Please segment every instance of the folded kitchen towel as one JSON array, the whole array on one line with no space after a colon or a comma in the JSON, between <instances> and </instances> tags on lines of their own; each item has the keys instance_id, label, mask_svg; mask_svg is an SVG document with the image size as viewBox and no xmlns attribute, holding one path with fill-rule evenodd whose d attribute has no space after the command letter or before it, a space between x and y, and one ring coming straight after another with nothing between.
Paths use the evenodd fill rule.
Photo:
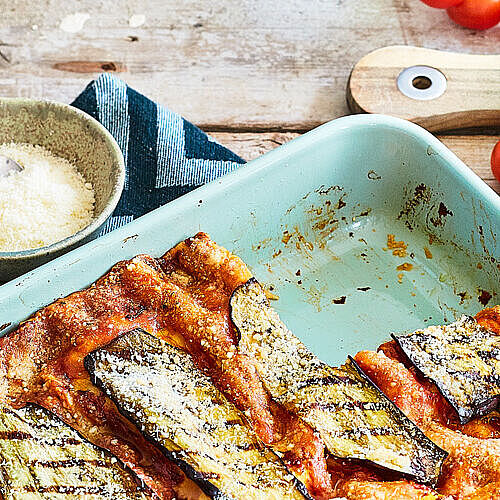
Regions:
<instances>
[{"instance_id":1,"label":"folded kitchen towel","mask_svg":"<svg viewBox=\"0 0 500 500\"><path fill-rule=\"evenodd\" d=\"M103 229L102 235L236 168L245 161L217 142L178 114L142 95L111 74L102 74L96 80L91 82L72 104L95 118L107 128L116 140L123 153L127 170L124 190L119 203L112 216Z\"/></svg>"}]
</instances>

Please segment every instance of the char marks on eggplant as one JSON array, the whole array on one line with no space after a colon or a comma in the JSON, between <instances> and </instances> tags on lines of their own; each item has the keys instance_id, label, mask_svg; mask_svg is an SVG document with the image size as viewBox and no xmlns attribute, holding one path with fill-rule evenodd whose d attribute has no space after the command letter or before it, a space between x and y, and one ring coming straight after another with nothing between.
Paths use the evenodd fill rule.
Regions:
<instances>
[{"instance_id":1,"label":"char marks on eggplant","mask_svg":"<svg viewBox=\"0 0 500 500\"><path fill-rule=\"evenodd\" d=\"M303 345L286 327L270 305L260 284L253 278L233 291L230 303L230 314L239 336L238 348L256 360L259 374L273 398L300 417L319 432L328 450L335 456L342 458L366 459L385 467L413 476L419 481L434 485L438 478L442 464L447 454L426 437L378 388L369 382L351 359L342 368L333 368L322 362Z\"/></svg>"},{"instance_id":2,"label":"char marks on eggplant","mask_svg":"<svg viewBox=\"0 0 500 500\"><path fill-rule=\"evenodd\" d=\"M209 378L198 370L189 355L165 342L140 330L134 330L115 340L107 346L92 353L86 358L86 365L95 381L115 402L120 410L139 427L146 437L160 446L166 455L173 460L212 497L255 500L274 499L297 499L310 498L304 488L287 470L277 455L265 448L245 423L242 415L212 384Z\"/></svg>"},{"instance_id":3,"label":"char marks on eggplant","mask_svg":"<svg viewBox=\"0 0 500 500\"><path fill-rule=\"evenodd\" d=\"M431 326L425 329L416 331L408 335L394 336L395 340L412 363L424 376L432 380L456 411L462 424L467 424L473 417L484 415L500 407L500 336L482 327L473 317L463 316L457 321L446 326Z\"/></svg>"},{"instance_id":4,"label":"char marks on eggplant","mask_svg":"<svg viewBox=\"0 0 500 500\"><path fill-rule=\"evenodd\" d=\"M31 406L16 410L3 406L0 410L0 496L6 500L33 499L59 499L120 500L146 500L151 496L141 489L132 474L121 467L115 458L107 452L94 446L83 439L72 429L63 422L42 408Z\"/></svg>"}]
</instances>

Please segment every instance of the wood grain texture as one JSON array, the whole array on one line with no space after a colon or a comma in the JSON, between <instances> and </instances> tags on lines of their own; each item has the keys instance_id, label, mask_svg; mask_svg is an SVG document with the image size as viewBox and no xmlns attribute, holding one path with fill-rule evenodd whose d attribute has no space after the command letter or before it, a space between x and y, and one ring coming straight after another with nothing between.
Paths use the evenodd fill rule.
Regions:
<instances>
[{"instance_id":1,"label":"wood grain texture","mask_svg":"<svg viewBox=\"0 0 500 500\"><path fill-rule=\"evenodd\" d=\"M373 0L369 3L350 0L250 0L214 2L210 0L42 0L35 2L20 0L1 0L0 29L0 93L6 96L28 96L70 101L101 71L103 62L125 69L119 75L141 92L179 112L202 127L211 129L268 130L305 130L347 113L345 94L348 75L356 62L371 50L388 45L404 44L475 53L495 53L498 49L500 26L482 33L466 30L452 23L444 12L429 8L416 0ZM77 12L90 15L82 29L74 34L61 30L61 20ZM135 29L128 24L132 14L145 14L145 23Z\"/></svg>"},{"instance_id":2,"label":"wood grain texture","mask_svg":"<svg viewBox=\"0 0 500 500\"><path fill-rule=\"evenodd\" d=\"M273 149L301 135L300 133L292 132L251 132L247 133L237 132L213 132L209 133L219 142L246 160L252 160Z\"/></svg>"},{"instance_id":3,"label":"wood grain texture","mask_svg":"<svg viewBox=\"0 0 500 500\"><path fill-rule=\"evenodd\" d=\"M303 131L349 112L345 94L348 76L353 66L361 57L379 47L401 44L472 53L494 54L499 51L500 25L483 33L467 30L453 24L444 12L429 8L416 0L373 0L369 3L349 0L251 0L213 2L209 0L49 0L30 2L23 0L0 0L0 95L34 97L71 102L93 77L104 71L115 72L139 91L176 111L206 130L225 131L228 146L246 158L252 158L295 136L294 131ZM487 159L489 139L479 151L451 137L451 147L492 183ZM82 28L73 33L62 30L62 22L75 13L89 15ZM129 24L135 14L145 15L145 24L134 27Z\"/></svg>"},{"instance_id":4,"label":"wood grain texture","mask_svg":"<svg viewBox=\"0 0 500 500\"><path fill-rule=\"evenodd\" d=\"M493 177L490 167L490 157L493 147L500 137L476 135L478 136L437 136L447 146L496 192L500 194L500 183ZM224 145L245 159L251 160L299 136L301 134L292 132L280 133L275 132L265 133L214 132L211 135Z\"/></svg>"},{"instance_id":5,"label":"wood grain texture","mask_svg":"<svg viewBox=\"0 0 500 500\"><path fill-rule=\"evenodd\" d=\"M415 122L431 131L442 131L469 127L500 126L500 55L473 55L405 46L393 46L379 49L364 56L355 66L350 76L348 88L348 100L351 110L372 113L386 113ZM417 100L406 96L396 86L398 75L406 68L412 66L428 66L439 70L446 78L446 89L442 95L432 100Z\"/></svg>"},{"instance_id":6,"label":"wood grain texture","mask_svg":"<svg viewBox=\"0 0 500 500\"><path fill-rule=\"evenodd\" d=\"M496 142L500 141L500 136L440 136L439 139L447 146L471 169L500 195L500 182L494 178L491 170L490 163L491 152Z\"/></svg>"}]
</instances>

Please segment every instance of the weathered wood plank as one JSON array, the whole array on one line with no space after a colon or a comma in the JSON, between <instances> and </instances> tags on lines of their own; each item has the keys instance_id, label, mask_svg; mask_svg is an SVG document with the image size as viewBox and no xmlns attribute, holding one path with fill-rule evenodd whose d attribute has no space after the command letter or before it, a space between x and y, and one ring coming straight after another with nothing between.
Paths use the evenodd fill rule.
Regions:
<instances>
[{"instance_id":1,"label":"weathered wood plank","mask_svg":"<svg viewBox=\"0 0 500 500\"><path fill-rule=\"evenodd\" d=\"M477 135L479 136L440 136L439 139L443 142L477 174L500 195L500 183L493 177L490 167L490 157L493 147L500 138L498 137ZM216 132L211 134L221 143L245 159L251 160L300 135L301 134L288 132L284 133L254 133Z\"/></svg>"},{"instance_id":2,"label":"weathered wood plank","mask_svg":"<svg viewBox=\"0 0 500 500\"><path fill-rule=\"evenodd\" d=\"M415 0L375 0L368 2L317 0L243 0L239 2L222 1L216 4L209 0L149 0L143 1L45 0L38 2L11 0L0 16L0 95L38 97L70 102L100 71L113 71L142 92L177 111L207 130L266 130L255 135L226 133L221 140L244 157L252 158L295 136L294 132L274 133L268 132L305 130L346 113L345 92L348 74L358 59L375 48L390 44L402 43L477 53L497 53L500 27L481 33L463 29L451 23L444 12L433 10ZM489 169L489 153L495 138L477 138L472 149L467 138L449 137L444 141L478 173L498 191ZM76 13L85 14L83 27L78 31L78 22L71 24L69 16ZM137 19L136 13L145 15L145 23L135 27Z\"/></svg>"},{"instance_id":3,"label":"weathered wood plank","mask_svg":"<svg viewBox=\"0 0 500 500\"><path fill-rule=\"evenodd\" d=\"M490 163L491 153L495 144L500 140L500 136L485 136L479 135L477 136L443 136L439 137L442 142L450 148L458 157L499 194L500 194L500 182L495 179L491 170Z\"/></svg>"},{"instance_id":4,"label":"weathered wood plank","mask_svg":"<svg viewBox=\"0 0 500 500\"><path fill-rule=\"evenodd\" d=\"M219 142L246 160L252 160L273 149L301 135L300 133L290 132L252 132L248 133L234 132L210 132L210 134Z\"/></svg>"},{"instance_id":5,"label":"weathered wood plank","mask_svg":"<svg viewBox=\"0 0 500 500\"><path fill-rule=\"evenodd\" d=\"M493 53L498 50L499 27L480 33L463 29L453 24L444 13L427 7L416 0L374 0L367 2L320 0L242 0L238 2L203 0L148 0L144 1L46 0L35 2L12 0L2 8L0 19L0 94L7 96L28 96L71 101L90 79L104 69L113 70L140 91L165 104L205 128L219 129L305 130L346 113L345 88L350 70L361 57L375 48L391 44L409 44L476 53ZM61 21L75 12L89 14L82 29L73 34L61 29ZM145 23L138 27L131 27L128 22L133 14L145 14Z\"/></svg>"}]
</instances>

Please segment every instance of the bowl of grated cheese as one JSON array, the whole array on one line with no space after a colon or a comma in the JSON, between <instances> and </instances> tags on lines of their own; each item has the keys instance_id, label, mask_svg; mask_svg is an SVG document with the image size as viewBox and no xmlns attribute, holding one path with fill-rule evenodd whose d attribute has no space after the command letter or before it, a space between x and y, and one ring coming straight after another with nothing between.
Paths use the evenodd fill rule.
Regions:
<instances>
[{"instance_id":1,"label":"bowl of grated cheese","mask_svg":"<svg viewBox=\"0 0 500 500\"><path fill-rule=\"evenodd\" d=\"M109 132L95 119L79 110L68 105L54 102L17 98L1 98L0 103L0 154L18 162L24 169L19 172L15 171L0 179L0 284L16 277L96 237L118 204L124 186L125 174L124 158L119 147Z\"/></svg>"}]
</instances>

